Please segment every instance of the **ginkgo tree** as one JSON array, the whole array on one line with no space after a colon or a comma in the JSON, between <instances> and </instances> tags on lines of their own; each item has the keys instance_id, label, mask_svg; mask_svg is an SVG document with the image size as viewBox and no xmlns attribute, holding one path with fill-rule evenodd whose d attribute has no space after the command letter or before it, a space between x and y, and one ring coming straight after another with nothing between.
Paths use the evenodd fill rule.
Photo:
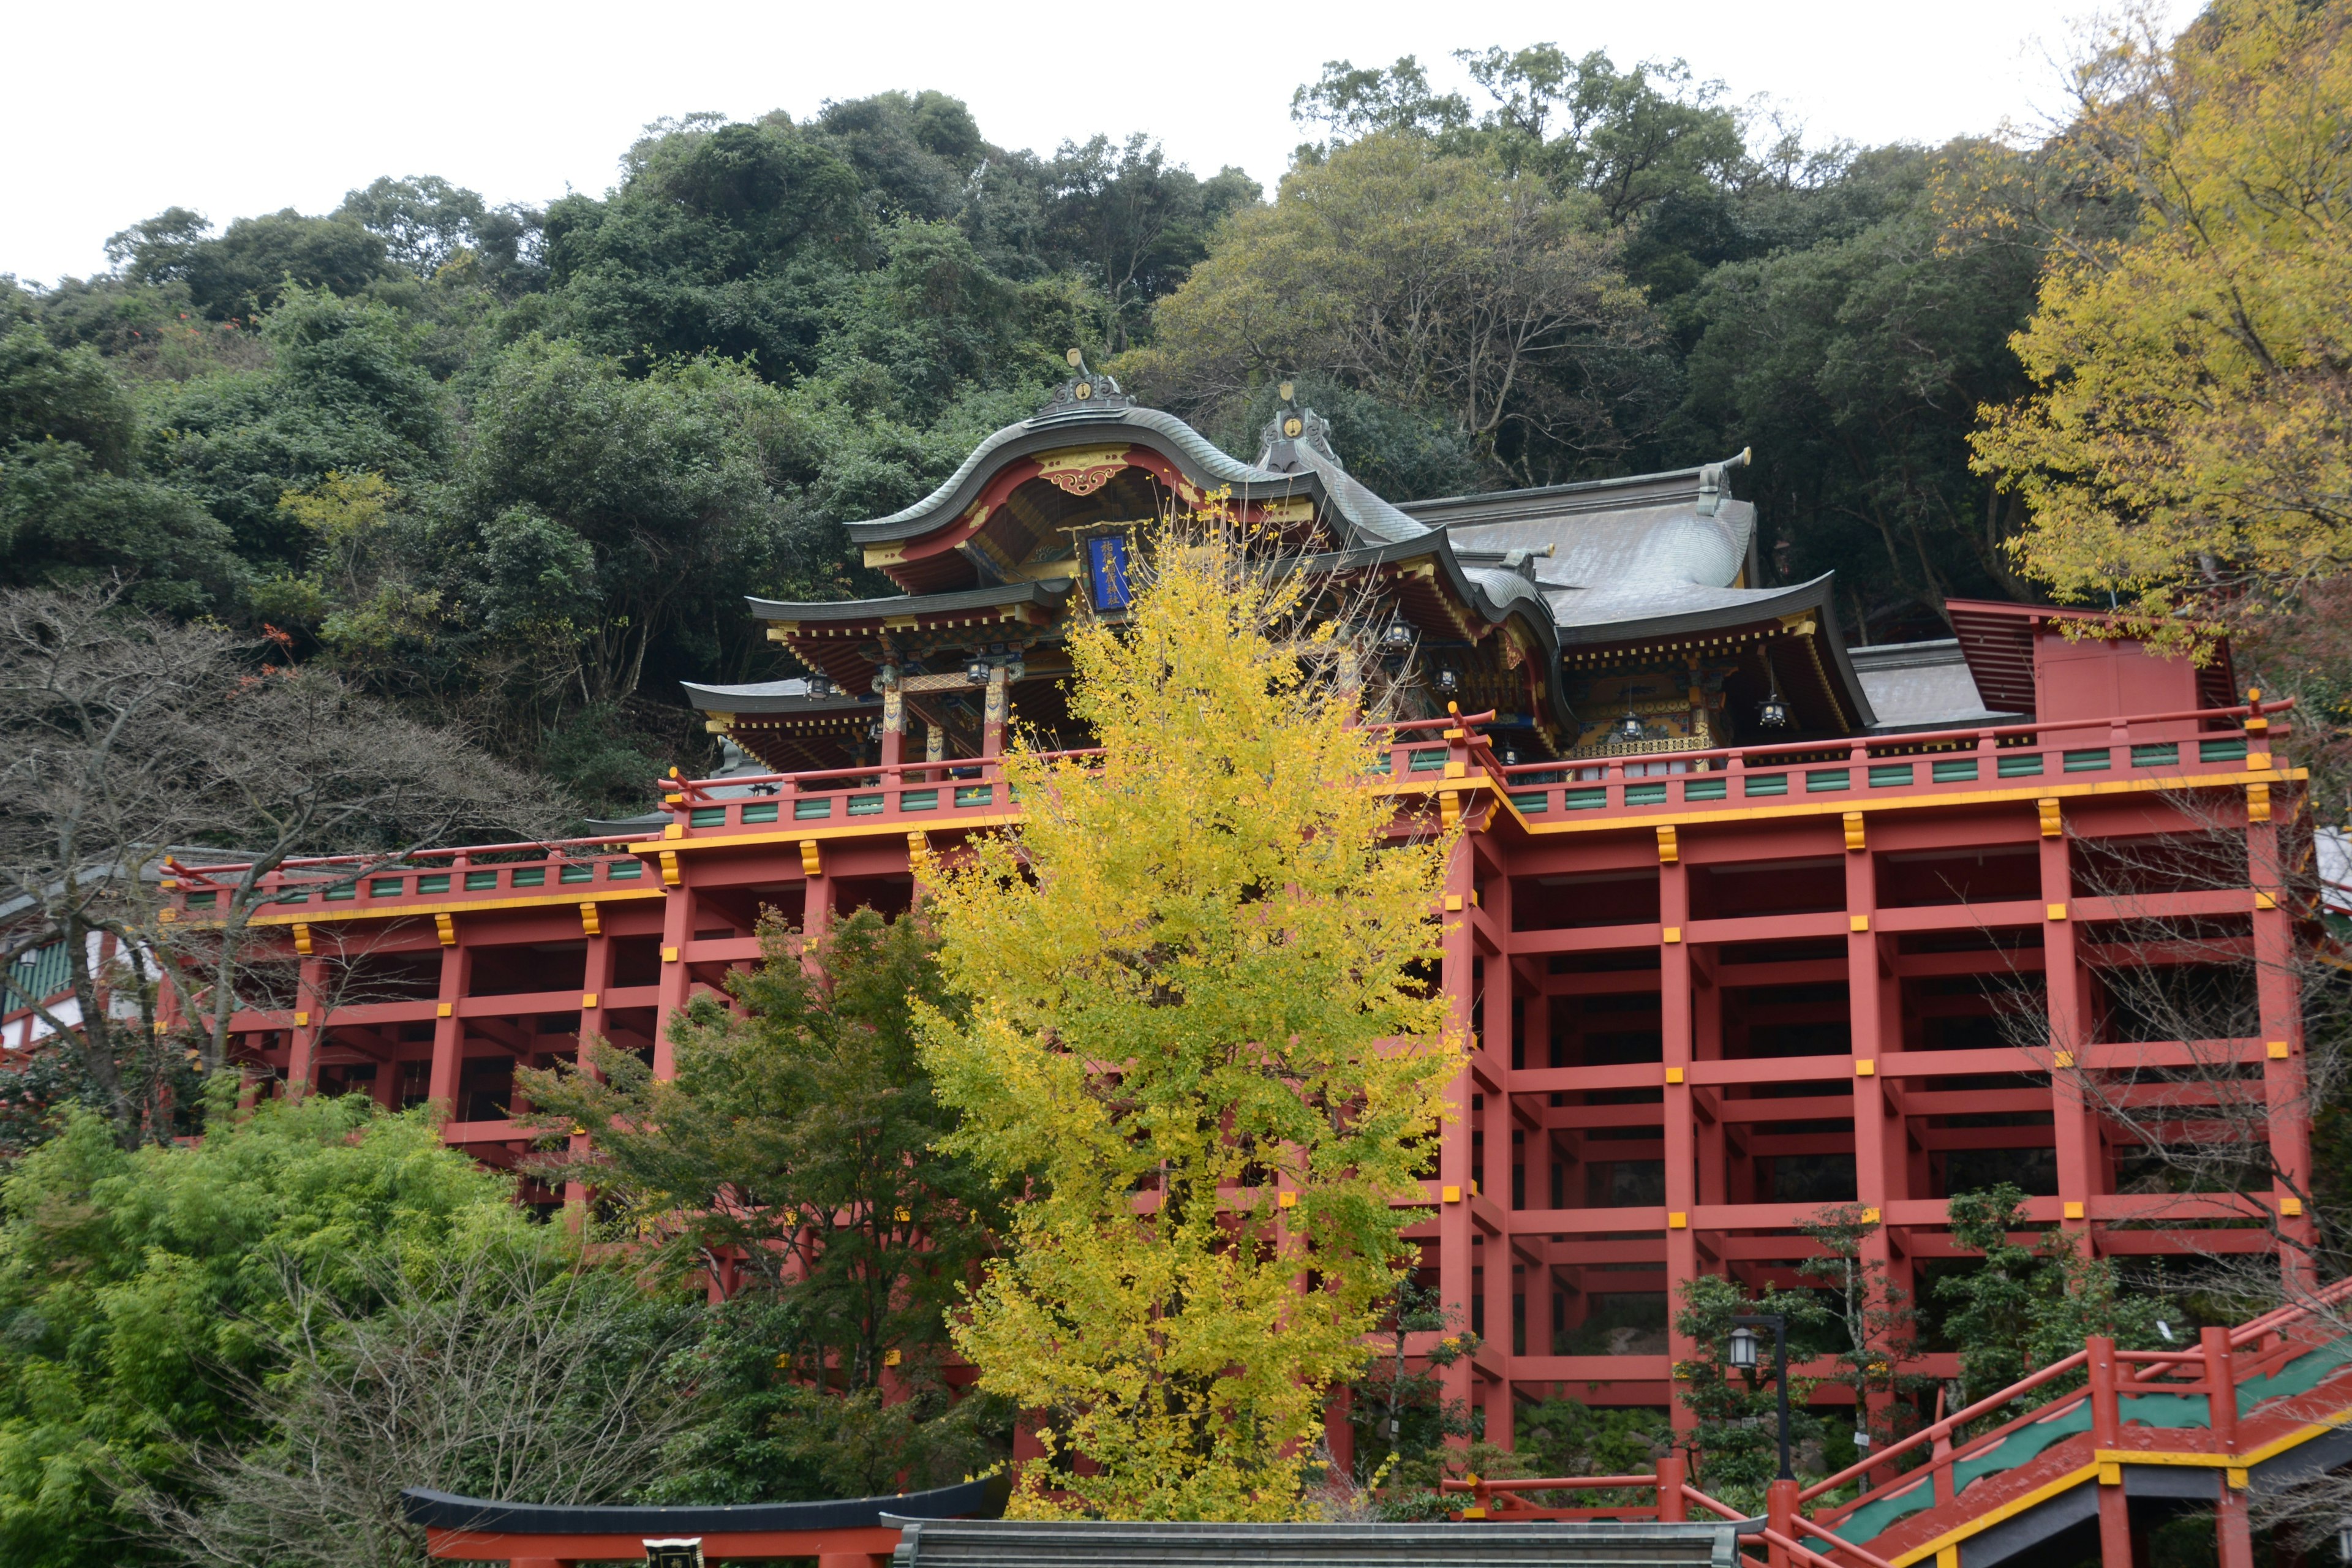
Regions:
<instances>
[{"instance_id":1,"label":"ginkgo tree","mask_svg":"<svg viewBox=\"0 0 2352 1568\"><path fill-rule=\"evenodd\" d=\"M1266 556L1227 519L1171 521L1139 552L1139 595L1124 625L1088 624L1072 636L1070 703L1100 740L1101 757L1056 757L1016 745L1005 760L1023 818L940 876L936 905L946 984L969 1007L927 1020L925 1057L940 1094L961 1114L951 1146L1026 1183L1007 1240L952 1333L988 1388L1030 1410L1046 1457L1024 1467L1015 1512L1132 1519L1276 1520L1297 1516L1328 1392L1361 1368L1380 1311L1415 1257L1403 1234L1443 1119L1464 1043L1430 977L1441 940L1439 891L1454 836L1406 816L1378 770L1381 742L1362 721L1360 641L1292 562Z\"/></svg>"}]
</instances>

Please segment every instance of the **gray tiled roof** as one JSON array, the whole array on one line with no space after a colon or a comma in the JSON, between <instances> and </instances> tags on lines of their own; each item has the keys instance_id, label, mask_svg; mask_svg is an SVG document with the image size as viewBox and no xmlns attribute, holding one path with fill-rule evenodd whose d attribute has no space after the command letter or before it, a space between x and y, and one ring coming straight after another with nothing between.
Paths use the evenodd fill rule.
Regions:
<instances>
[{"instance_id":1,"label":"gray tiled roof","mask_svg":"<svg viewBox=\"0 0 2352 1568\"><path fill-rule=\"evenodd\" d=\"M1876 729L1890 731L1970 727L2021 719L2023 715L1990 710L1985 704L1957 638L1906 644L1863 646L1848 649L1848 657L1878 719Z\"/></svg>"}]
</instances>

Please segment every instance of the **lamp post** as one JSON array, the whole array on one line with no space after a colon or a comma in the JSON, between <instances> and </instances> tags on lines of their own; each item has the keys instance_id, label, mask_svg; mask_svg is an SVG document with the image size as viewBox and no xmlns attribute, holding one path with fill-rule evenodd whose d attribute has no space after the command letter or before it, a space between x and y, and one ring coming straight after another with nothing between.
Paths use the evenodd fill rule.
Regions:
<instances>
[{"instance_id":1,"label":"lamp post","mask_svg":"<svg viewBox=\"0 0 2352 1568\"><path fill-rule=\"evenodd\" d=\"M1759 1337L1748 1325L1770 1325L1775 1341L1775 1372L1778 1403L1779 1480L1794 1481L1790 1451L1785 1315L1776 1314L1734 1317L1735 1328L1729 1342L1729 1362L1736 1370L1751 1371L1758 1365Z\"/></svg>"}]
</instances>

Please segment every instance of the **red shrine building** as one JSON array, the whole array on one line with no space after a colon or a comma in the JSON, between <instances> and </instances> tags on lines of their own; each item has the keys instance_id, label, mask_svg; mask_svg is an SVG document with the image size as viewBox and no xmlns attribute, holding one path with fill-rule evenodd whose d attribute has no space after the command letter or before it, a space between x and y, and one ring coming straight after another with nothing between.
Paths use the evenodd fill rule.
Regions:
<instances>
[{"instance_id":1,"label":"red shrine building","mask_svg":"<svg viewBox=\"0 0 2352 1568\"><path fill-rule=\"evenodd\" d=\"M1951 640L1850 646L1829 578L1768 585L1737 458L1676 472L1392 505L1353 479L1313 412L1286 405L1247 462L1081 367L1037 416L990 436L932 495L847 532L899 594L847 602L749 604L807 678L688 691L729 750L724 773L673 785L661 811L582 843L453 850L359 869L328 861L288 868L262 917L300 967L294 1005L238 1014L236 1055L257 1075L398 1104L446 1102L448 1141L498 1164L520 1156L512 1076L604 1037L668 1069L663 1017L759 957L759 914L907 909L935 853L1018 820L995 763L1010 723L1078 746L1061 689L1072 622L1123 615L1139 526L1210 498L1378 596L1401 672L1425 706L1391 733L1388 787L1469 825L1446 889L1443 981L1474 1041L1421 1228L1425 1272L1484 1343L1447 1373L1507 1445L1515 1400L1564 1391L1591 1403L1669 1406L1675 1286L1703 1272L1787 1284L1813 1247L1796 1226L1830 1205L1859 1204L1880 1224L1866 1244L1899 1288L1948 1258L1947 1198L2006 1179L2031 1192L2030 1216L2116 1257L2271 1248L2265 1218L2295 1235L2309 1160L2282 834L2293 826L2295 775L2273 760L2273 718L2232 689L2226 658L2200 669L2123 642L2069 637L2065 611L1956 601ZM2152 1191L2105 1085L2152 1077L2268 1101L2272 1193ZM2113 994L2117 971L2218 963L2250 985L2243 1038L2163 1040ZM202 869L181 872L182 919L202 921L218 885ZM2176 841L2197 875L2148 876Z\"/></svg>"}]
</instances>

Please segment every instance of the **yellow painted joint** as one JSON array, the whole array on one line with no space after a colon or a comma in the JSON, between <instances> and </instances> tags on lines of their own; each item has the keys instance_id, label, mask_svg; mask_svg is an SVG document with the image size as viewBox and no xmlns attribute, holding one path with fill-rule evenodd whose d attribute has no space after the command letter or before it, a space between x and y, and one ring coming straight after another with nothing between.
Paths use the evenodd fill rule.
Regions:
<instances>
[{"instance_id":1,"label":"yellow painted joint","mask_svg":"<svg viewBox=\"0 0 2352 1568\"><path fill-rule=\"evenodd\" d=\"M1867 932L1871 928L1868 915L1854 915L1850 918L1850 931L1854 933Z\"/></svg>"},{"instance_id":2,"label":"yellow painted joint","mask_svg":"<svg viewBox=\"0 0 2352 1568\"><path fill-rule=\"evenodd\" d=\"M437 938L440 945L449 947L457 945L453 916L444 913L438 913L434 916Z\"/></svg>"},{"instance_id":3,"label":"yellow painted joint","mask_svg":"<svg viewBox=\"0 0 2352 1568\"><path fill-rule=\"evenodd\" d=\"M1464 908L1464 900L1460 894L1447 894L1444 899L1444 910L1449 913L1460 912Z\"/></svg>"},{"instance_id":4,"label":"yellow painted joint","mask_svg":"<svg viewBox=\"0 0 2352 1568\"><path fill-rule=\"evenodd\" d=\"M1675 944L1682 941L1682 928L1670 926L1663 928L1661 935L1662 943Z\"/></svg>"},{"instance_id":5,"label":"yellow painted joint","mask_svg":"<svg viewBox=\"0 0 2352 1568\"><path fill-rule=\"evenodd\" d=\"M436 1005L436 1018L449 1018L454 1016L454 1006L452 1003L443 1002Z\"/></svg>"},{"instance_id":6,"label":"yellow painted joint","mask_svg":"<svg viewBox=\"0 0 2352 1568\"><path fill-rule=\"evenodd\" d=\"M1443 1187L1441 1193L1442 1202L1448 1204L1458 1204L1462 1197L1461 1188L1457 1185L1449 1184Z\"/></svg>"},{"instance_id":7,"label":"yellow painted joint","mask_svg":"<svg viewBox=\"0 0 2352 1568\"><path fill-rule=\"evenodd\" d=\"M1880 1209L1874 1206L1864 1207L1863 1214L1863 1224L1880 1224L1882 1216Z\"/></svg>"},{"instance_id":8,"label":"yellow painted joint","mask_svg":"<svg viewBox=\"0 0 2352 1568\"><path fill-rule=\"evenodd\" d=\"M2275 896L2269 891L2257 889L2253 897L2254 908L2259 910L2269 910L2278 908Z\"/></svg>"},{"instance_id":9,"label":"yellow painted joint","mask_svg":"<svg viewBox=\"0 0 2352 1568\"><path fill-rule=\"evenodd\" d=\"M2085 1218L2085 1205L2080 1201L2068 1201L2063 1204L2062 1212L2063 1218L2067 1220L2081 1220Z\"/></svg>"},{"instance_id":10,"label":"yellow painted joint","mask_svg":"<svg viewBox=\"0 0 2352 1568\"><path fill-rule=\"evenodd\" d=\"M1875 1073L1874 1059L1864 1058L1855 1061L1853 1066L1854 1077L1864 1078L1874 1077Z\"/></svg>"},{"instance_id":11,"label":"yellow painted joint","mask_svg":"<svg viewBox=\"0 0 2352 1568\"><path fill-rule=\"evenodd\" d=\"M2120 1487L2123 1481L2121 1464L2104 1461L2097 1466L2097 1484L2103 1487Z\"/></svg>"},{"instance_id":12,"label":"yellow painted joint","mask_svg":"<svg viewBox=\"0 0 2352 1568\"><path fill-rule=\"evenodd\" d=\"M2224 1474L2227 1486L2233 1490L2245 1490L2249 1483L2247 1468L2225 1468Z\"/></svg>"},{"instance_id":13,"label":"yellow painted joint","mask_svg":"<svg viewBox=\"0 0 2352 1568\"><path fill-rule=\"evenodd\" d=\"M2290 1053L2288 1043L2282 1040L2275 1040L2265 1043L2268 1058L2274 1060L2287 1060Z\"/></svg>"},{"instance_id":14,"label":"yellow painted joint","mask_svg":"<svg viewBox=\"0 0 2352 1568\"><path fill-rule=\"evenodd\" d=\"M2047 905L2046 914L2049 921L2064 921L2067 917L2067 906L2063 903L2053 902Z\"/></svg>"},{"instance_id":15,"label":"yellow painted joint","mask_svg":"<svg viewBox=\"0 0 2352 1568\"><path fill-rule=\"evenodd\" d=\"M1865 829L1864 814L1858 811L1847 811L1843 816L1845 848L1850 851L1864 851L1866 847Z\"/></svg>"},{"instance_id":16,"label":"yellow painted joint","mask_svg":"<svg viewBox=\"0 0 2352 1568\"><path fill-rule=\"evenodd\" d=\"M2272 768L2272 756L2266 752L2250 752L2246 760L2249 771L2266 772Z\"/></svg>"},{"instance_id":17,"label":"yellow painted joint","mask_svg":"<svg viewBox=\"0 0 2352 1568\"><path fill-rule=\"evenodd\" d=\"M1667 1216L1669 1228L1678 1230L1688 1229L1688 1216L1685 1211L1671 1211Z\"/></svg>"},{"instance_id":18,"label":"yellow painted joint","mask_svg":"<svg viewBox=\"0 0 2352 1568\"><path fill-rule=\"evenodd\" d=\"M2042 837L2053 838L2062 837L2063 824L2061 802L2057 797L2041 797L2036 802Z\"/></svg>"},{"instance_id":19,"label":"yellow painted joint","mask_svg":"<svg viewBox=\"0 0 2352 1568\"><path fill-rule=\"evenodd\" d=\"M1466 776L1466 763L1459 759L1451 759L1446 762L1442 776L1448 778L1461 778Z\"/></svg>"},{"instance_id":20,"label":"yellow painted joint","mask_svg":"<svg viewBox=\"0 0 2352 1568\"><path fill-rule=\"evenodd\" d=\"M675 946L664 946L661 950L661 958L664 963L675 963L678 961L679 953L678 948Z\"/></svg>"},{"instance_id":21,"label":"yellow painted joint","mask_svg":"<svg viewBox=\"0 0 2352 1568\"><path fill-rule=\"evenodd\" d=\"M663 837L667 840L675 840L684 837L684 823L673 821L664 826Z\"/></svg>"},{"instance_id":22,"label":"yellow painted joint","mask_svg":"<svg viewBox=\"0 0 2352 1568\"><path fill-rule=\"evenodd\" d=\"M2069 1069L2075 1066L2075 1058L2073 1052L2066 1050L2058 1050L2053 1053L2053 1067L2060 1069Z\"/></svg>"},{"instance_id":23,"label":"yellow painted joint","mask_svg":"<svg viewBox=\"0 0 2352 1568\"><path fill-rule=\"evenodd\" d=\"M1680 1067L1667 1067L1664 1070L1664 1081L1671 1086L1685 1083L1685 1069Z\"/></svg>"},{"instance_id":24,"label":"yellow painted joint","mask_svg":"<svg viewBox=\"0 0 2352 1568\"><path fill-rule=\"evenodd\" d=\"M667 886L680 885L681 878L677 851L665 849L658 852L663 883Z\"/></svg>"},{"instance_id":25,"label":"yellow painted joint","mask_svg":"<svg viewBox=\"0 0 2352 1568\"><path fill-rule=\"evenodd\" d=\"M160 922L168 923L174 921L178 919L179 912L176 909L166 907L158 911L158 919Z\"/></svg>"},{"instance_id":26,"label":"yellow painted joint","mask_svg":"<svg viewBox=\"0 0 2352 1568\"><path fill-rule=\"evenodd\" d=\"M2302 1200L2296 1197L2289 1196L2281 1198L2279 1202L2279 1212L2283 1217L2301 1217L2304 1211Z\"/></svg>"},{"instance_id":27,"label":"yellow painted joint","mask_svg":"<svg viewBox=\"0 0 2352 1568\"><path fill-rule=\"evenodd\" d=\"M598 994L591 992L582 994L582 1005L583 1009L593 1009L598 1006Z\"/></svg>"},{"instance_id":28,"label":"yellow painted joint","mask_svg":"<svg viewBox=\"0 0 2352 1568\"><path fill-rule=\"evenodd\" d=\"M309 1027L311 1015L307 1011L297 1010L294 1015L294 1026L298 1028Z\"/></svg>"},{"instance_id":29,"label":"yellow painted joint","mask_svg":"<svg viewBox=\"0 0 2352 1568\"><path fill-rule=\"evenodd\" d=\"M802 839L798 845L803 875L814 877L823 875L823 866L820 842L814 839Z\"/></svg>"},{"instance_id":30,"label":"yellow painted joint","mask_svg":"<svg viewBox=\"0 0 2352 1568\"><path fill-rule=\"evenodd\" d=\"M1277 1207L1287 1209L1297 1206L1297 1194L1291 1191L1283 1191L1277 1196Z\"/></svg>"},{"instance_id":31,"label":"yellow painted joint","mask_svg":"<svg viewBox=\"0 0 2352 1568\"><path fill-rule=\"evenodd\" d=\"M1677 829L1671 825L1658 826L1656 830L1659 861L1663 864L1678 863L1678 847Z\"/></svg>"},{"instance_id":32,"label":"yellow painted joint","mask_svg":"<svg viewBox=\"0 0 2352 1568\"><path fill-rule=\"evenodd\" d=\"M2270 785L2266 783L2252 783L2246 785L2247 807L2250 822L2261 823L2272 821L2272 802Z\"/></svg>"},{"instance_id":33,"label":"yellow painted joint","mask_svg":"<svg viewBox=\"0 0 2352 1568\"><path fill-rule=\"evenodd\" d=\"M291 927L297 952L305 958L313 954L312 934L309 923L298 922Z\"/></svg>"},{"instance_id":34,"label":"yellow painted joint","mask_svg":"<svg viewBox=\"0 0 2352 1568\"><path fill-rule=\"evenodd\" d=\"M593 902L583 902L578 906L584 935L592 937L601 936L601 921L597 906Z\"/></svg>"}]
</instances>

